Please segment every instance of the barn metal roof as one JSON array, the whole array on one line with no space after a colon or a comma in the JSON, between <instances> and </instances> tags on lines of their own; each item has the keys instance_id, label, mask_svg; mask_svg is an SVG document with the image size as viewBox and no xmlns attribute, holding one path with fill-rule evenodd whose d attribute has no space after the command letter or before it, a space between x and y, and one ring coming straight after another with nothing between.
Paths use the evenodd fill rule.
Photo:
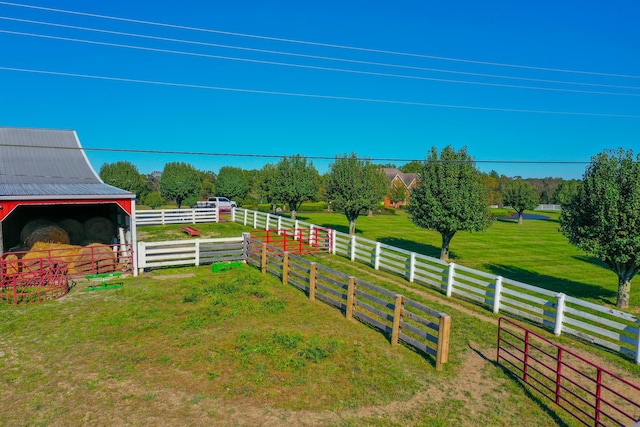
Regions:
<instances>
[{"instance_id":1,"label":"barn metal roof","mask_svg":"<svg viewBox=\"0 0 640 427\"><path fill-rule=\"evenodd\" d=\"M91 166L81 146L74 130L60 130L0 127L0 200L78 198L82 199L101 198L135 198L135 194L104 183Z\"/></svg>"}]
</instances>

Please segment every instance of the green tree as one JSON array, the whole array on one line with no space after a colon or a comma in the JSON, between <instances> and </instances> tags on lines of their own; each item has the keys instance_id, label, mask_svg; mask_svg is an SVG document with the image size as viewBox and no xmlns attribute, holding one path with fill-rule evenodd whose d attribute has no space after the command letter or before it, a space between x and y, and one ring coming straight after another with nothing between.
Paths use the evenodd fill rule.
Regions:
<instances>
[{"instance_id":1,"label":"green tree","mask_svg":"<svg viewBox=\"0 0 640 427\"><path fill-rule=\"evenodd\" d=\"M330 166L327 178L327 199L332 204L334 209L343 211L349 223L349 233L354 236L356 221L361 211L373 209L384 197L387 191L387 184L385 175L379 167L370 163L369 159L360 159L353 152L351 155L337 156L335 161Z\"/></svg>"},{"instance_id":2,"label":"green tree","mask_svg":"<svg viewBox=\"0 0 640 427\"><path fill-rule=\"evenodd\" d=\"M299 155L282 158L276 165L273 175L271 193L275 201L288 204L291 215L291 219L295 220L296 212L299 208L302 202L312 199L317 193L317 177L318 173L312 162L307 163L307 159Z\"/></svg>"},{"instance_id":3,"label":"green tree","mask_svg":"<svg viewBox=\"0 0 640 427\"><path fill-rule=\"evenodd\" d=\"M451 241L458 231L483 231L491 225L491 218L485 189L479 180L480 174L465 147L457 151L450 146L446 146L439 155L436 147L432 148L421 169L421 180L413 191L407 210L413 223L420 227L434 230L440 233L442 241L440 259L448 260Z\"/></svg>"},{"instance_id":4,"label":"green tree","mask_svg":"<svg viewBox=\"0 0 640 427\"><path fill-rule=\"evenodd\" d=\"M420 172L422 168L422 162L415 160L400 166L399 170L404 173L420 173Z\"/></svg>"},{"instance_id":5,"label":"green tree","mask_svg":"<svg viewBox=\"0 0 640 427\"><path fill-rule=\"evenodd\" d=\"M160 192L156 191L152 191L145 197L144 201L145 205L146 205L152 209L155 209L163 205L165 201L164 200L161 195Z\"/></svg>"},{"instance_id":6,"label":"green tree","mask_svg":"<svg viewBox=\"0 0 640 427\"><path fill-rule=\"evenodd\" d=\"M107 184L136 194L140 200L147 194L147 189L146 176L140 174L136 166L127 161L120 161L113 163L106 163L102 165L99 173L101 180Z\"/></svg>"},{"instance_id":7,"label":"green tree","mask_svg":"<svg viewBox=\"0 0 640 427\"><path fill-rule=\"evenodd\" d=\"M581 184L580 180L571 179L573 180L565 180L561 182L554 192L552 198L552 203L561 205L562 206L568 205L573 197L578 194L578 190Z\"/></svg>"},{"instance_id":8,"label":"green tree","mask_svg":"<svg viewBox=\"0 0 640 427\"><path fill-rule=\"evenodd\" d=\"M537 207L540 199L533 185L522 179L516 179L507 183L503 195L503 201L505 206L509 206L515 210L518 214L518 223L522 225L523 219L523 212L526 210L531 210Z\"/></svg>"},{"instance_id":9,"label":"green tree","mask_svg":"<svg viewBox=\"0 0 640 427\"><path fill-rule=\"evenodd\" d=\"M217 195L235 200L240 206L247 195L249 190L248 183L244 172L241 168L228 166L225 166L220 169L216 182Z\"/></svg>"},{"instance_id":10,"label":"green tree","mask_svg":"<svg viewBox=\"0 0 640 427\"><path fill-rule=\"evenodd\" d=\"M409 193L404 184L400 183L391 183L389 187L387 194L390 203L396 208L399 203L403 203L409 195Z\"/></svg>"},{"instance_id":11,"label":"green tree","mask_svg":"<svg viewBox=\"0 0 640 427\"><path fill-rule=\"evenodd\" d=\"M197 198L200 192L200 174L192 165L182 162L171 162L166 164L159 181L161 195L166 199L171 200L175 200L178 208L180 208L184 200L190 198Z\"/></svg>"},{"instance_id":12,"label":"green tree","mask_svg":"<svg viewBox=\"0 0 640 427\"><path fill-rule=\"evenodd\" d=\"M620 308L628 308L631 285L631 281L640 269L640 154L634 160L632 150L607 150L593 157L583 176L582 185L579 186L577 194L563 209L560 216L560 225L562 233L568 238L569 242L589 254L602 260L618 277L618 292L616 305Z\"/></svg>"},{"instance_id":13,"label":"green tree","mask_svg":"<svg viewBox=\"0 0 640 427\"><path fill-rule=\"evenodd\" d=\"M214 172L210 171L199 171L200 179L201 183L200 192L199 196L200 200L206 200L210 197L215 196L215 188L216 176Z\"/></svg>"}]
</instances>

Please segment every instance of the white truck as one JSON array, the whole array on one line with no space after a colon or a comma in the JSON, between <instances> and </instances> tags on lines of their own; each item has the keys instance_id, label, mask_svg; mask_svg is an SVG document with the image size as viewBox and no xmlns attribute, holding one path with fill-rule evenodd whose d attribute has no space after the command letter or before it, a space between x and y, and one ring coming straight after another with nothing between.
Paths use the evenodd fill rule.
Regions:
<instances>
[{"instance_id":1,"label":"white truck","mask_svg":"<svg viewBox=\"0 0 640 427\"><path fill-rule=\"evenodd\" d=\"M221 210L230 210L233 208L237 207L237 203L234 201L232 201L225 197L210 197L205 201L197 201L195 208L218 208Z\"/></svg>"}]
</instances>

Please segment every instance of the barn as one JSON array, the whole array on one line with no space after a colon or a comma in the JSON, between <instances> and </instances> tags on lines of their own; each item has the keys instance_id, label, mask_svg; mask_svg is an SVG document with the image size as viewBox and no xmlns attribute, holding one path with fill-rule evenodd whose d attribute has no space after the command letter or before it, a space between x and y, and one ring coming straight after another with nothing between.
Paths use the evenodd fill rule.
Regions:
<instances>
[{"instance_id":1,"label":"barn","mask_svg":"<svg viewBox=\"0 0 640 427\"><path fill-rule=\"evenodd\" d=\"M89 163L75 131L26 128L0 127L0 253L26 249L21 233L27 224L40 220L60 223L64 221L85 224L91 219L107 219L96 224L109 224L96 231L111 243L127 244L135 248L135 194L104 183Z\"/></svg>"}]
</instances>

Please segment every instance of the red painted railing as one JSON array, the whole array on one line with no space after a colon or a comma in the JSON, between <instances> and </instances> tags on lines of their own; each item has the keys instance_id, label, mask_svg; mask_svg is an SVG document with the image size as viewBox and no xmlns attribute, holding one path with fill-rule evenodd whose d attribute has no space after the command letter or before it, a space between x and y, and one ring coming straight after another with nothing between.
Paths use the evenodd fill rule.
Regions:
<instances>
[{"instance_id":1,"label":"red painted railing","mask_svg":"<svg viewBox=\"0 0 640 427\"><path fill-rule=\"evenodd\" d=\"M332 238L331 229L316 227L313 228L303 229L261 230L253 230L250 234L251 239L255 239L272 246L274 246L286 252L304 254L322 252L330 252L332 247Z\"/></svg>"},{"instance_id":2,"label":"red painted railing","mask_svg":"<svg viewBox=\"0 0 640 427\"><path fill-rule=\"evenodd\" d=\"M507 370L544 396L553 401L559 406L587 426L630 426L640 419L640 387L589 361L576 353L557 344L505 318L499 318L497 362Z\"/></svg>"},{"instance_id":3,"label":"red painted railing","mask_svg":"<svg viewBox=\"0 0 640 427\"><path fill-rule=\"evenodd\" d=\"M5 252L0 260L0 300L15 305L25 303L37 303L61 297L69 292L68 277L83 277L90 274L133 271L133 252L130 245L90 245L82 247L67 246L63 248L49 249L39 249L22 252Z\"/></svg>"}]
</instances>

